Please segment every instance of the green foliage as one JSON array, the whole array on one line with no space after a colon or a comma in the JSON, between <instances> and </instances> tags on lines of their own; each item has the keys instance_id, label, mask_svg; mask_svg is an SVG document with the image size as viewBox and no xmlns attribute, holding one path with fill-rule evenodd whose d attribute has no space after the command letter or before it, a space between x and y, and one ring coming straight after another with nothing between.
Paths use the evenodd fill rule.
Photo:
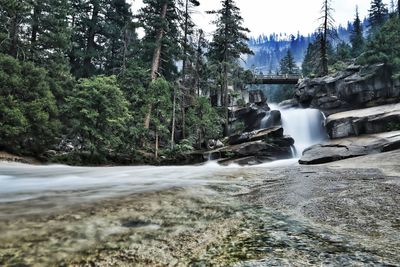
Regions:
<instances>
[{"instance_id":1,"label":"green foliage","mask_svg":"<svg viewBox=\"0 0 400 267\"><path fill-rule=\"evenodd\" d=\"M388 124L386 128L387 131L396 131L400 130L400 123L396 122L392 122L388 123Z\"/></svg>"},{"instance_id":2,"label":"green foliage","mask_svg":"<svg viewBox=\"0 0 400 267\"><path fill-rule=\"evenodd\" d=\"M28 62L24 63L6 55L0 54L0 146L17 153L38 154L49 148L55 142L55 138L58 134L60 124L57 118L58 110L56 104L55 98L50 90L49 79L45 70L37 67L32 63Z\"/></svg>"},{"instance_id":3,"label":"green foliage","mask_svg":"<svg viewBox=\"0 0 400 267\"><path fill-rule=\"evenodd\" d=\"M194 100L194 105L188 110L186 120L189 130L190 134L190 138L197 144L198 148L201 148L201 144L205 141L212 139L218 139L220 136L222 131L221 126L221 119L216 110L211 106L210 102L207 98L203 97L199 97Z\"/></svg>"},{"instance_id":4,"label":"green foliage","mask_svg":"<svg viewBox=\"0 0 400 267\"><path fill-rule=\"evenodd\" d=\"M173 153L183 154L191 152L194 150L193 143L193 141L189 139L184 139L179 142L179 143L175 145Z\"/></svg>"},{"instance_id":5,"label":"green foliage","mask_svg":"<svg viewBox=\"0 0 400 267\"><path fill-rule=\"evenodd\" d=\"M84 151L89 151L93 156L95 153L102 154L107 154L111 153L124 145L124 134L127 130L127 123L130 119L130 115L128 109L128 103L119 87L115 76L105 77L107 76L99 76L94 78L82 79L76 87L72 95L67 98L67 107L71 122L71 134L81 141Z\"/></svg>"},{"instance_id":6,"label":"green foliage","mask_svg":"<svg viewBox=\"0 0 400 267\"><path fill-rule=\"evenodd\" d=\"M388 17L388 8L387 10L386 4L384 4L382 0L372 0L371 2L371 6L369 12L369 18L370 26L372 30L372 32L378 31L380 27L384 24Z\"/></svg>"},{"instance_id":7,"label":"green foliage","mask_svg":"<svg viewBox=\"0 0 400 267\"><path fill-rule=\"evenodd\" d=\"M179 23L182 21L176 8L177 1L173 0L157 1L159 0L143 0L144 6L138 13L139 26L143 28L145 32L145 35L142 41L142 49L140 59L150 67L152 63L155 49L159 44L158 39L161 29L163 33L161 41L161 56L159 74L169 80L172 80L177 77L178 71L175 62L182 58L182 51L178 41L181 40L181 34L179 30ZM163 20L161 16L165 3L167 6L167 13Z\"/></svg>"},{"instance_id":8,"label":"green foliage","mask_svg":"<svg viewBox=\"0 0 400 267\"><path fill-rule=\"evenodd\" d=\"M225 123L224 132L227 136L229 127L229 115L228 108L229 104L228 87L233 82L229 79L235 75L232 75L234 69L239 65L238 61L243 54L253 54L248 45L247 41L249 40L246 35L250 30L242 26L243 20L240 14L240 10L236 5L235 0L221 0L221 9L209 12L209 13L217 15L217 19L213 22L216 27L208 54L209 59L214 69L214 78L217 82L217 86L220 90L220 103L225 109Z\"/></svg>"},{"instance_id":9,"label":"green foliage","mask_svg":"<svg viewBox=\"0 0 400 267\"><path fill-rule=\"evenodd\" d=\"M295 61L295 60L290 50L289 49L286 55L280 62L280 73L283 74L297 74L299 73L299 69L296 64Z\"/></svg>"},{"instance_id":10,"label":"green foliage","mask_svg":"<svg viewBox=\"0 0 400 267\"><path fill-rule=\"evenodd\" d=\"M352 54L352 49L350 45L345 42L342 42L338 44L336 48L336 54L335 61L339 61L344 62L352 58L351 52Z\"/></svg>"},{"instance_id":11,"label":"green foliage","mask_svg":"<svg viewBox=\"0 0 400 267\"><path fill-rule=\"evenodd\" d=\"M171 97L173 88L171 84L163 78L158 78L150 83L146 96L146 105L143 107L146 108L150 103L153 108L153 112L155 115L151 117L151 124L156 132L157 132L161 139L167 140L169 136L170 132L170 128L172 109L172 104Z\"/></svg>"},{"instance_id":12,"label":"green foliage","mask_svg":"<svg viewBox=\"0 0 400 267\"><path fill-rule=\"evenodd\" d=\"M382 27L380 31L373 34L366 44L366 50L364 54L358 59L358 63L367 65L377 63L385 63L393 72L394 76L398 76L400 73L400 20L398 17L394 17L386 22Z\"/></svg>"},{"instance_id":13,"label":"green foliage","mask_svg":"<svg viewBox=\"0 0 400 267\"><path fill-rule=\"evenodd\" d=\"M304 76L309 77L315 77L317 73L318 69L317 67L318 61L318 45L314 42L315 43L310 43L307 48L306 54L302 64L302 72Z\"/></svg>"},{"instance_id":14,"label":"green foliage","mask_svg":"<svg viewBox=\"0 0 400 267\"><path fill-rule=\"evenodd\" d=\"M364 48L364 43L363 30L360 18L359 15L358 8L357 6L356 12L356 16L353 23L353 31L351 34L350 39L352 47L351 53L353 57L358 57L362 52Z\"/></svg>"},{"instance_id":15,"label":"green foliage","mask_svg":"<svg viewBox=\"0 0 400 267\"><path fill-rule=\"evenodd\" d=\"M74 76L79 78L102 74L119 74L123 69L128 57L133 57L138 45L133 21L133 16L130 11L130 4L125 0L93 0L89 1L83 0L71 0L71 14L73 18L70 28L72 26L72 39L71 48L68 54Z\"/></svg>"}]
</instances>

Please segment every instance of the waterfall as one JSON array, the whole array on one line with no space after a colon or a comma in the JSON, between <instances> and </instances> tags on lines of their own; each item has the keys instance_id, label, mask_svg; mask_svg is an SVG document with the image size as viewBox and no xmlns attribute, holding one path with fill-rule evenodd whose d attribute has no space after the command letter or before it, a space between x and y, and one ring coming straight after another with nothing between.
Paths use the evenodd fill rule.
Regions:
<instances>
[{"instance_id":1,"label":"waterfall","mask_svg":"<svg viewBox=\"0 0 400 267\"><path fill-rule=\"evenodd\" d=\"M278 110L281 112L282 126L284 130L284 134L292 137L295 141L294 148L295 146L295 157L300 157L305 149L311 146L321 142L327 139L327 135L326 130L324 126L325 117L323 113L316 109L297 109L293 108L289 109L281 109L278 105L274 104L269 104L271 110Z\"/></svg>"}]
</instances>

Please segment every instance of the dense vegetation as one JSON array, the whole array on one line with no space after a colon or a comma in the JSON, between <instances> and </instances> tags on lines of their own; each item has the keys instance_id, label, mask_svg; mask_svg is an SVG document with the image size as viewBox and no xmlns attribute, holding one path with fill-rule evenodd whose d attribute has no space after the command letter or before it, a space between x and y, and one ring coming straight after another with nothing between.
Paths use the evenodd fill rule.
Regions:
<instances>
[{"instance_id":1,"label":"dense vegetation","mask_svg":"<svg viewBox=\"0 0 400 267\"><path fill-rule=\"evenodd\" d=\"M246 29L242 26L240 11L233 0L221 0L221 10L212 11L217 28L210 44L206 41L203 31L196 28L191 17L193 8L201 4L196 0L144 0L144 7L133 15L128 0L0 0L0 148L16 153L37 156L59 155L55 159L75 163L102 163L110 160L147 159L153 162L158 158L203 148L208 140L222 137L223 126L228 124L227 110L232 97L228 86L242 83L235 78L244 76L245 71L238 66L241 53L251 53L247 45ZM138 30L144 31L144 38L138 38Z\"/></svg>"},{"instance_id":2,"label":"dense vegetation","mask_svg":"<svg viewBox=\"0 0 400 267\"><path fill-rule=\"evenodd\" d=\"M201 4L196 0L144 0L144 7L133 15L128 0L0 0L0 149L19 154L39 156L72 163L103 163L111 160L130 163L145 160L150 162L205 147L209 139L217 139L228 134L229 115L228 108L237 96L236 89L243 89L252 74L241 67L240 56L252 53L248 45L259 41L247 39L248 30L244 27L240 11L233 0L221 0L221 9L210 12L215 15L215 30L210 43L206 40L204 31L197 29L191 17L195 7ZM291 38L289 49L278 52L283 55L277 71L283 74L302 74L309 77L319 76L337 71L354 62L361 64L387 63L394 78L400 77L400 34L399 7L388 9L381 0L372 0L368 23L361 21L357 10L348 40L340 40L334 27L329 1L324 1L321 28L306 40L300 36ZM292 88L288 87L271 96L271 101L280 101L292 97ZM300 50L304 50L309 42L301 70L295 57ZM139 29L144 32L144 37L138 38Z\"/></svg>"}]
</instances>

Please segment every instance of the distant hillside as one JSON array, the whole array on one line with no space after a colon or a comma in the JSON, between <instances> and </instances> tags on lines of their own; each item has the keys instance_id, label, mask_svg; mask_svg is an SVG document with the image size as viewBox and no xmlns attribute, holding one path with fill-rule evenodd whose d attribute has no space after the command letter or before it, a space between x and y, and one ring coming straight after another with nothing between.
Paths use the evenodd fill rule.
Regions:
<instances>
[{"instance_id":1,"label":"distant hillside","mask_svg":"<svg viewBox=\"0 0 400 267\"><path fill-rule=\"evenodd\" d=\"M294 35L283 33L273 33L269 35L262 35L255 38L251 38L249 41L249 45L255 54L255 55L248 57L246 61L245 67L259 73L261 72L265 74L270 73L276 73L279 68L279 62L285 55L289 49L290 49L297 63L300 67L309 43L314 41L316 37L316 33L310 34L306 36L300 34ZM353 30L352 23L349 22L347 27L340 26L336 29L337 35L334 45L342 41L349 42L351 33ZM364 20L363 25L365 30L367 27L367 20Z\"/></svg>"}]
</instances>

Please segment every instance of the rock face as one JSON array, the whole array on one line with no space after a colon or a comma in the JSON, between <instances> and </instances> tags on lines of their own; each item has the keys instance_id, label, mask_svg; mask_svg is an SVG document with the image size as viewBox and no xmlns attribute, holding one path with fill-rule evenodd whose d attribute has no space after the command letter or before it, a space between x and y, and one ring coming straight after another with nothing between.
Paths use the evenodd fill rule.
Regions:
<instances>
[{"instance_id":1,"label":"rock face","mask_svg":"<svg viewBox=\"0 0 400 267\"><path fill-rule=\"evenodd\" d=\"M267 106L262 108L254 104L251 105L243 108L241 108L236 110L232 112L233 114L231 117L231 123L232 127L231 132L235 132L235 128L240 127L237 125L243 124L244 128L244 132L250 132L261 128L261 122L265 116L266 116L269 111L269 107Z\"/></svg>"},{"instance_id":2,"label":"rock face","mask_svg":"<svg viewBox=\"0 0 400 267\"><path fill-rule=\"evenodd\" d=\"M230 132L233 133L237 132L237 129L243 127L242 132L251 132L262 128L266 128L262 123L263 119L271 113L271 110L267 103L267 98L261 90L254 90L249 92L249 97L250 101L246 107L234 108L230 110L230 121L231 127ZM278 119L275 113L274 117L275 118L275 122L269 126L281 126L280 115ZM272 111L276 113L280 111Z\"/></svg>"},{"instance_id":3,"label":"rock face","mask_svg":"<svg viewBox=\"0 0 400 267\"><path fill-rule=\"evenodd\" d=\"M366 135L358 137L353 137L334 140L313 146L305 150L302 157L298 163L307 165L312 164L321 164L340 160L350 158L390 151L400 149L400 131L392 131L394 132L389 132L371 135Z\"/></svg>"},{"instance_id":4,"label":"rock face","mask_svg":"<svg viewBox=\"0 0 400 267\"><path fill-rule=\"evenodd\" d=\"M334 75L313 79L304 79L298 84L295 95L296 100L303 106L316 108L321 110L328 114L358 108L362 108L375 106L392 103L400 102L400 81L393 81L390 72L384 64L376 64L368 67L362 67L353 65L348 67L346 70L339 72Z\"/></svg>"},{"instance_id":5,"label":"rock face","mask_svg":"<svg viewBox=\"0 0 400 267\"><path fill-rule=\"evenodd\" d=\"M257 130L252 132L246 132L241 134L230 136L228 140L229 145L234 145L241 144L246 142L250 142L269 139L272 138L279 138L283 136L283 128L279 127L275 127L273 128Z\"/></svg>"},{"instance_id":6,"label":"rock face","mask_svg":"<svg viewBox=\"0 0 400 267\"><path fill-rule=\"evenodd\" d=\"M240 135L231 136L228 140L229 145L206 153L205 157L209 157L210 159L217 160L222 164L235 163L242 165L249 165L258 164L263 162L289 158L292 158L292 151L291 147L294 143L294 141L291 137L283 135L283 129L280 127L273 127L275 128L257 130L249 133L244 133Z\"/></svg>"},{"instance_id":7,"label":"rock face","mask_svg":"<svg viewBox=\"0 0 400 267\"><path fill-rule=\"evenodd\" d=\"M329 116L326 121L327 132L332 139L341 138L352 136L357 136L365 134L371 134L396 130L400 130L400 104L396 104L386 105L370 108L337 113Z\"/></svg>"},{"instance_id":8,"label":"rock face","mask_svg":"<svg viewBox=\"0 0 400 267\"><path fill-rule=\"evenodd\" d=\"M254 104L261 106L266 104L267 102L267 98L264 94L263 91L259 90L251 90L253 91L249 91L249 103Z\"/></svg>"}]
</instances>

